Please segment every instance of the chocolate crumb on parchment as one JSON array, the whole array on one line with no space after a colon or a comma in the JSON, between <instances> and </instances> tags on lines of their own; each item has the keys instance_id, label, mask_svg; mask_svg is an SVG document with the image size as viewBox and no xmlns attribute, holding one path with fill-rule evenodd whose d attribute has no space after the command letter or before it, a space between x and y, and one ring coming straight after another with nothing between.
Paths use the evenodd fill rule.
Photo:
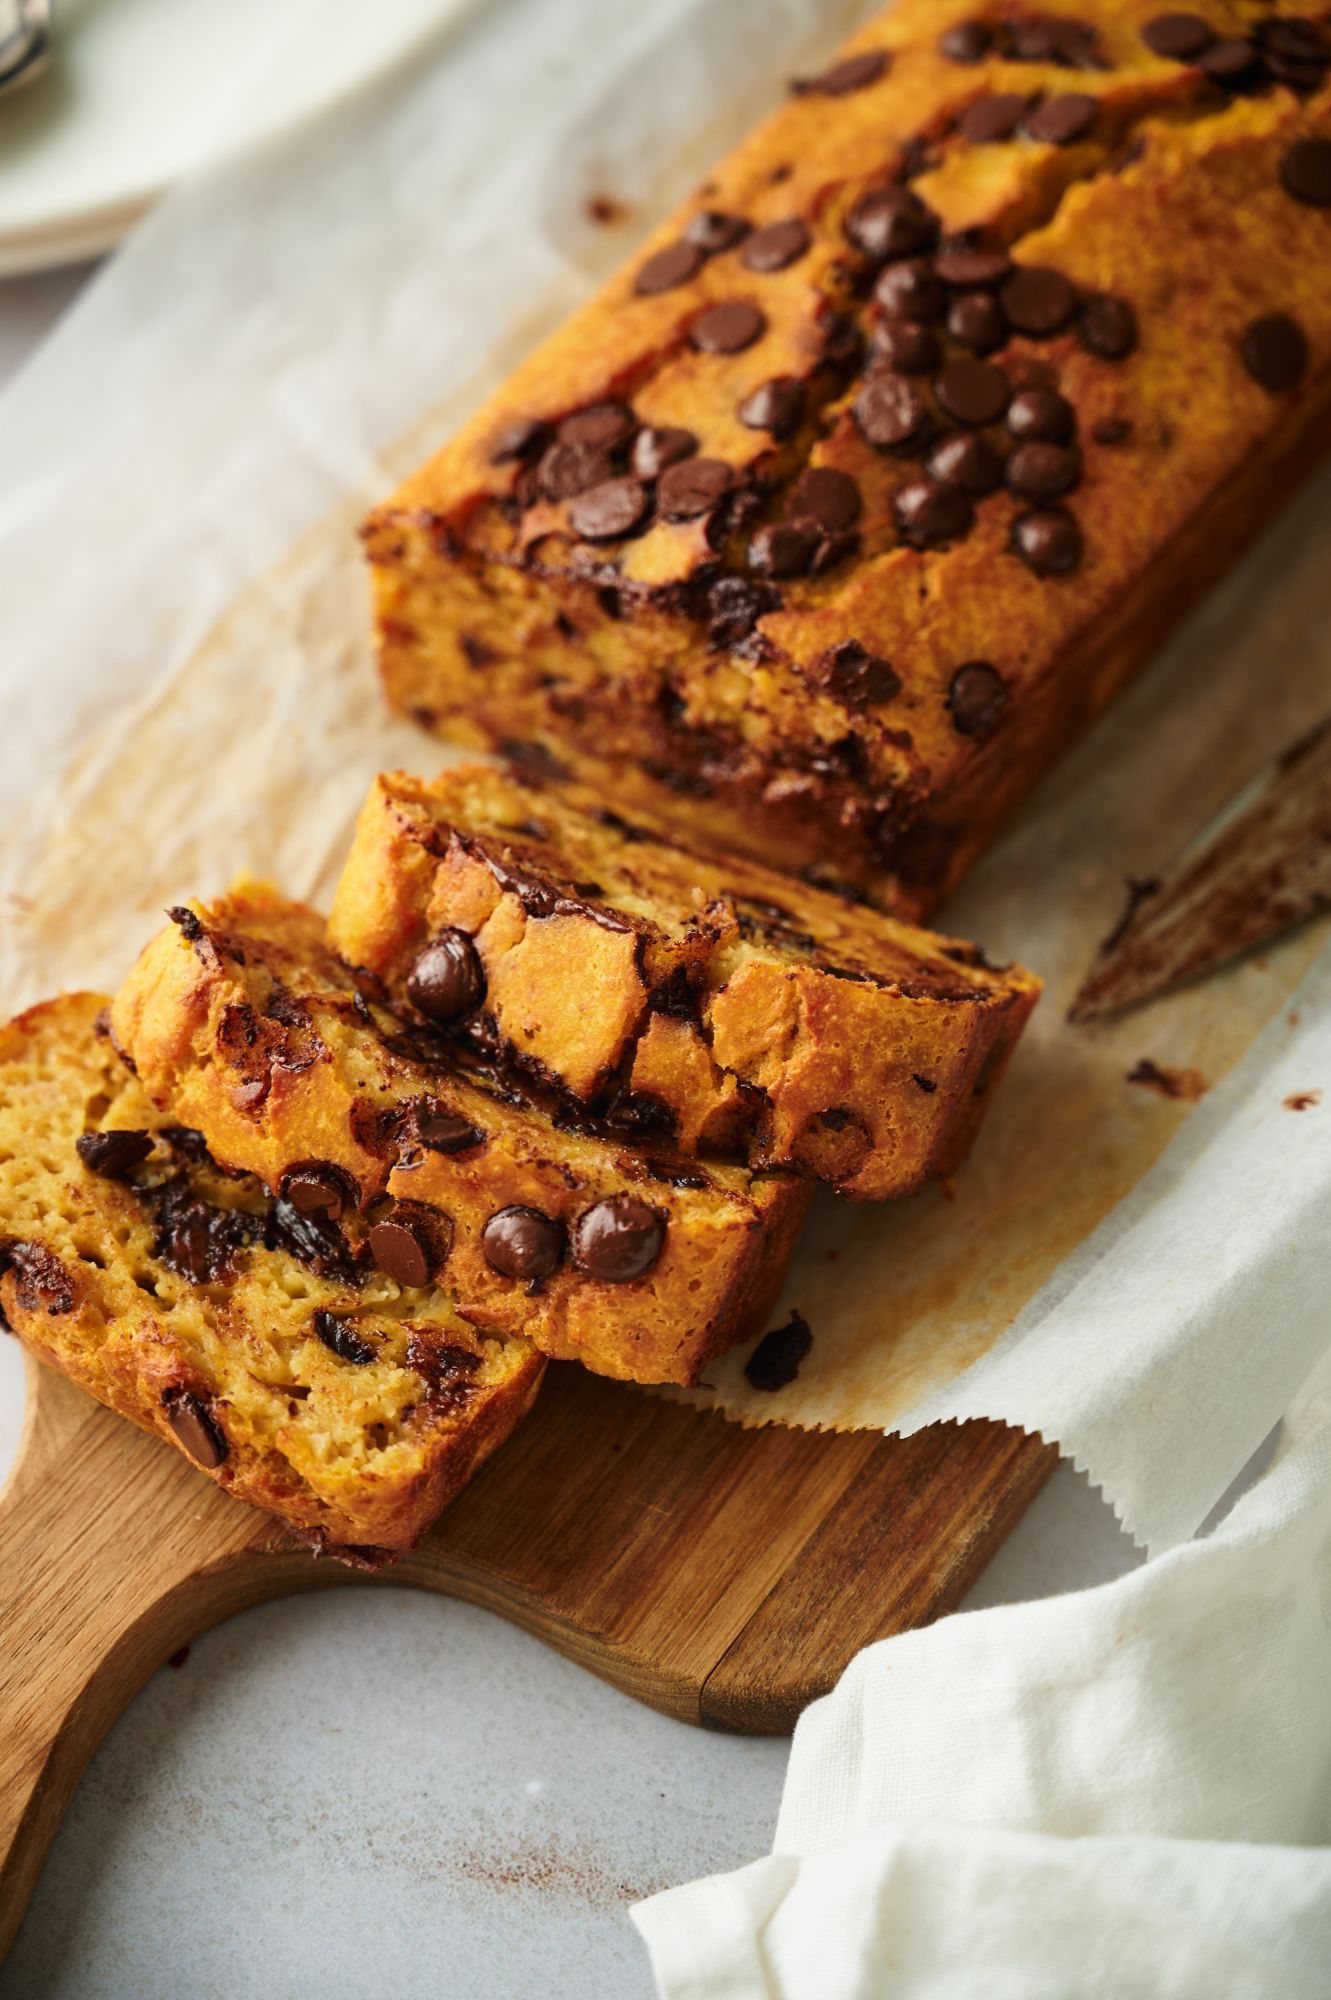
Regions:
<instances>
[{"instance_id":1,"label":"chocolate crumb on parchment","mask_svg":"<svg viewBox=\"0 0 1331 2000\"><path fill-rule=\"evenodd\" d=\"M813 1336L807 1321L797 1310L792 1310L789 1321L782 1326L771 1330L761 1339L745 1366L745 1376L753 1387L764 1392L776 1392L794 1381L811 1348Z\"/></svg>"},{"instance_id":2,"label":"chocolate crumb on parchment","mask_svg":"<svg viewBox=\"0 0 1331 2000\"><path fill-rule=\"evenodd\" d=\"M1313 1108L1321 1103L1323 1092L1319 1089L1311 1089L1290 1094L1283 1099L1283 1107L1291 1111L1300 1112Z\"/></svg>"},{"instance_id":3,"label":"chocolate crumb on parchment","mask_svg":"<svg viewBox=\"0 0 1331 2000\"><path fill-rule=\"evenodd\" d=\"M1196 1102L1208 1091L1209 1085L1202 1073L1192 1068L1169 1068L1159 1065L1149 1058L1141 1058L1126 1076L1127 1083L1150 1089L1166 1099L1177 1101Z\"/></svg>"}]
</instances>

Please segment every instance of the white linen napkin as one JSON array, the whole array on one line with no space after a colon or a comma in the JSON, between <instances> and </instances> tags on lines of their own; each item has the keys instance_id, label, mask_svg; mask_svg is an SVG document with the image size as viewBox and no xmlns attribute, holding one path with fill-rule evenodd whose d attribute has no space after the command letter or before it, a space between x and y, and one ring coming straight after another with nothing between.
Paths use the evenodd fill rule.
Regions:
<instances>
[{"instance_id":1,"label":"white linen napkin","mask_svg":"<svg viewBox=\"0 0 1331 2000\"><path fill-rule=\"evenodd\" d=\"M1278 1457L1215 1531L1093 1591L959 1615L868 1648L798 1726L772 1855L741 1870L663 1893L634 1907L663 2000L1101 2000L1323 2000L1331 1990L1331 1536L1331 1359L1287 1417Z\"/></svg>"}]
</instances>

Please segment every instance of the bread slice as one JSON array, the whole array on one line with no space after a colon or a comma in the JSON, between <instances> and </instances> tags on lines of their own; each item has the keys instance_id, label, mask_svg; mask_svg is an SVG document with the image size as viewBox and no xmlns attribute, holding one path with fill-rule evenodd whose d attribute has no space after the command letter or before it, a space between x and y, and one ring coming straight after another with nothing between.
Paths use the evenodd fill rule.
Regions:
<instances>
[{"instance_id":1,"label":"bread slice","mask_svg":"<svg viewBox=\"0 0 1331 2000\"><path fill-rule=\"evenodd\" d=\"M961 1164L1041 987L1020 967L992 968L975 947L922 931L751 862L682 845L649 821L627 821L585 792L472 763L427 782L396 771L373 783L330 914L330 944L401 1011L497 1043L505 1058L556 1083L592 1111L665 1129L685 1152L728 1154L760 1167L802 1170L864 1200L906 1195Z\"/></svg>"},{"instance_id":2,"label":"bread slice","mask_svg":"<svg viewBox=\"0 0 1331 2000\"><path fill-rule=\"evenodd\" d=\"M355 1245L364 1240L383 1269L439 1273L463 1313L477 1325L526 1335L547 1354L580 1360L598 1372L643 1381L693 1382L712 1353L760 1329L778 1293L808 1188L794 1179L690 1161L651 1143L631 1149L622 1141L577 1128L479 1067L464 1073L458 1051L367 999L325 942L323 919L260 885L247 885L214 904L183 907L143 955L112 1007L113 1035L155 1102L200 1131L219 1162L256 1174L270 1190L322 1212Z\"/></svg>"},{"instance_id":3,"label":"bread slice","mask_svg":"<svg viewBox=\"0 0 1331 2000\"><path fill-rule=\"evenodd\" d=\"M200 1139L154 1107L99 1028L103 997L80 993L37 1006L0 1030L0 1308L25 1345L104 1404L175 1446L230 1493L271 1511L328 1552L371 1561L409 1547L529 1408L541 1380L544 1359L523 1338L480 1332L436 1286L401 1287L291 1204L272 1200L254 1178L219 1169Z\"/></svg>"}]
</instances>

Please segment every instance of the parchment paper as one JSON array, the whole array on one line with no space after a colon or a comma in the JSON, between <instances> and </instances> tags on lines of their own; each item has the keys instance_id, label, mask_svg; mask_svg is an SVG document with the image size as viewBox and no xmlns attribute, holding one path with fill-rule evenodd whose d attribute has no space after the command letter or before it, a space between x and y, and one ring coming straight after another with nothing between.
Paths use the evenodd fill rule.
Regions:
<instances>
[{"instance_id":1,"label":"parchment paper","mask_svg":"<svg viewBox=\"0 0 1331 2000\"><path fill-rule=\"evenodd\" d=\"M421 64L341 113L175 194L139 233L0 404L0 586L4 591L6 728L0 736L0 976L8 1009L61 985L114 984L169 902L257 868L301 896L326 897L368 777L387 763L434 769L440 750L385 714L373 678L355 522L367 503L434 444L804 67L868 9L795 0L661 0L629 10L611 0L510 0L444 38ZM1151 872L1251 771L1331 701L1327 477L1316 483L1039 794L943 919L1042 972L1049 988L971 1162L952 1186L887 1209L819 1201L793 1266L787 1297L813 1325L814 1345L795 1385L773 1397L749 1389L736 1353L696 1396L745 1421L872 1429L991 1414L1055 1438L1104 1488L1132 1533L1158 1545L1192 1532L1306 1376L1331 1335L1325 1281L1331 1244L1331 960L1318 924L1207 983L1113 1024L1071 1030L1063 1011L1097 941L1118 917L1126 874ZM1183 1079L1174 1099L1124 1081L1142 1056ZM1283 1100L1321 1090L1327 1097L1295 1113Z\"/></svg>"}]
</instances>

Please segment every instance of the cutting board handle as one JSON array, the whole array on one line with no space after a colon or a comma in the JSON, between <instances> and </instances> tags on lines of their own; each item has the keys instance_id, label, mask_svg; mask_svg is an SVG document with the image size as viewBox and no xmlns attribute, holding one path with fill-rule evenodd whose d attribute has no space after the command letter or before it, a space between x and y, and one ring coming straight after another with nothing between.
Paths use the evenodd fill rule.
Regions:
<instances>
[{"instance_id":1,"label":"cutting board handle","mask_svg":"<svg viewBox=\"0 0 1331 2000\"><path fill-rule=\"evenodd\" d=\"M0 1944L0 1961L12 1940L58 1824L89 1759L112 1722L147 1679L187 1640L228 1613L289 1589L339 1581L336 1565L317 1565L282 1541L260 1514L237 1506L159 1445L112 1422L74 1386L29 1362L27 1421L13 1474L0 1497Z\"/></svg>"},{"instance_id":2,"label":"cutting board handle","mask_svg":"<svg viewBox=\"0 0 1331 2000\"><path fill-rule=\"evenodd\" d=\"M860 1646L938 1615L958 1598L1054 1465L1054 1448L996 1424L936 1425L907 1438L804 1434L777 1424L751 1431L557 1364L532 1415L389 1578L459 1597L504 1615L641 1700L689 1722L761 1733L789 1731L802 1707L829 1688ZM29 1416L16 1470L0 1501L0 1959L12 1940L52 1838L90 1756L125 1704L174 1651L231 1613L278 1595L367 1579L335 1562L317 1562L272 1519L231 1499L175 1451L100 1408L61 1377L30 1367Z\"/></svg>"}]
</instances>

